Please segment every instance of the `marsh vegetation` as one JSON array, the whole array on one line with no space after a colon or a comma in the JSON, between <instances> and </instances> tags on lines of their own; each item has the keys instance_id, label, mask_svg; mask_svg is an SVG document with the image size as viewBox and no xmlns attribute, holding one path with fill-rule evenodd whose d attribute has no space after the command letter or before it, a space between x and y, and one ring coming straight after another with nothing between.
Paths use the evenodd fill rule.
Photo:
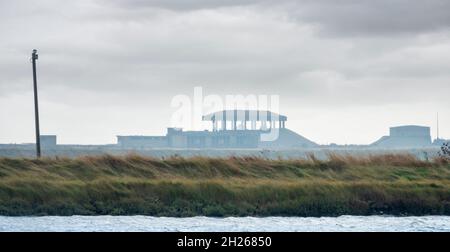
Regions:
<instances>
[{"instance_id":1,"label":"marsh vegetation","mask_svg":"<svg viewBox=\"0 0 450 252\"><path fill-rule=\"evenodd\" d=\"M190 216L322 216L386 214L401 215L450 215L450 164L447 159L439 158L423 161L409 155L382 155L358 157L329 154L327 160L320 160L311 155L304 159L267 159L256 157L232 157L222 158L190 157L153 158L136 155L114 156L109 155L72 158L45 158L37 159L15 158L0 158L0 215L117 215Z\"/></svg>"}]
</instances>

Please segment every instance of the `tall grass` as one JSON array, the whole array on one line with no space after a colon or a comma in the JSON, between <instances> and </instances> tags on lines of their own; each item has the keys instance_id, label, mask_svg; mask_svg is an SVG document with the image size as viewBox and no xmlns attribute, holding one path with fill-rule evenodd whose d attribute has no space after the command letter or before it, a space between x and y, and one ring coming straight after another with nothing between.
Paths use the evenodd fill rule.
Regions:
<instances>
[{"instance_id":1,"label":"tall grass","mask_svg":"<svg viewBox=\"0 0 450 252\"><path fill-rule=\"evenodd\" d=\"M202 157L183 158L173 157L162 159L135 155L115 156L88 156L77 158L64 158L20 159L0 158L0 215L22 215L123 214L141 214L161 216L191 216L196 215L219 216L266 216L270 215L293 216L332 216L346 214L394 214L399 215L450 214L450 164L444 159L421 161L410 155L391 155L356 157L335 155L331 153L326 160L320 160L311 155L307 159L274 160L251 157L210 158Z\"/></svg>"}]
</instances>

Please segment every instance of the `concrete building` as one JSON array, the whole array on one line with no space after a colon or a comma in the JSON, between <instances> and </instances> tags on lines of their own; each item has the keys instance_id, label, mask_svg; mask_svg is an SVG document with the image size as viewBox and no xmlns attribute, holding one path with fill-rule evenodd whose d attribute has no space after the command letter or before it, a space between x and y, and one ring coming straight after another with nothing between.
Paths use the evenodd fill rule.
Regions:
<instances>
[{"instance_id":1,"label":"concrete building","mask_svg":"<svg viewBox=\"0 0 450 252\"><path fill-rule=\"evenodd\" d=\"M270 111L248 110L223 110L203 116L202 121L210 121L212 124L213 131L240 130L267 130L271 128L285 128L285 122L287 121L287 117Z\"/></svg>"},{"instance_id":2,"label":"concrete building","mask_svg":"<svg viewBox=\"0 0 450 252\"><path fill-rule=\"evenodd\" d=\"M234 130L214 131L183 131L180 129L169 128L167 135L169 146L167 147L176 148L257 148L259 140L259 133L255 131Z\"/></svg>"},{"instance_id":3,"label":"concrete building","mask_svg":"<svg viewBox=\"0 0 450 252\"><path fill-rule=\"evenodd\" d=\"M431 141L430 127L411 125L407 125L405 126L391 127L389 136L384 136L377 141L371 144L371 146L376 147L388 148L409 147L426 147L431 146L432 142Z\"/></svg>"},{"instance_id":4,"label":"concrete building","mask_svg":"<svg viewBox=\"0 0 450 252\"><path fill-rule=\"evenodd\" d=\"M317 144L284 127L288 117L269 111L245 110L223 110L203 116L201 120L211 122L212 126L212 131L186 131L176 128L168 128L166 136L117 136L118 140L118 145L123 148L229 148L265 148L269 149L290 148L296 147L303 148L317 147ZM261 141L262 134L266 134L272 130L276 130L278 137L275 141Z\"/></svg>"},{"instance_id":5,"label":"concrete building","mask_svg":"<svg viewBox=\"0 0 450 252\"><path fill-rule=\"evenodd\" d=\"M47 149L53 149L57 147L57 136L55 135L40 135L40 139L41 147Z\"/></svg>"},{"instance_id":6,"label":"concrete building","mask_svg":"<svg viewBox=\"0 0 450 252\"><path fill-rule=\"evenodd\" d=\"M166 147L168 146L167 139L165 136L117 136L117 144L119 147L128 148L161 148Z\"/></svg>"}]
</instances>

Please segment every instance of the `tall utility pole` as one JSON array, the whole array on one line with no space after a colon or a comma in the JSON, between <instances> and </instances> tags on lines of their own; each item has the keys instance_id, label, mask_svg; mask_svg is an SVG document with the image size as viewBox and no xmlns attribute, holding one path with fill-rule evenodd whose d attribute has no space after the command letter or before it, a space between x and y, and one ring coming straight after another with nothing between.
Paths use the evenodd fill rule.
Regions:
<instances>
[{"instance_id":1,"label":"tall utility pole","mask_svg":"<svg viewBox=\"0 0 450 252\"><path fill-rule=\"evenodd\" d=\"M35 113L35 120L36 140L36 152L37 158L40 158L41 156L40 135L39 120L38 97L37 85L36 68L36 61L38 58L37 50L35 48L32 53L32 61L33 75L34 93Z\"/></svg>"}]
</instances>

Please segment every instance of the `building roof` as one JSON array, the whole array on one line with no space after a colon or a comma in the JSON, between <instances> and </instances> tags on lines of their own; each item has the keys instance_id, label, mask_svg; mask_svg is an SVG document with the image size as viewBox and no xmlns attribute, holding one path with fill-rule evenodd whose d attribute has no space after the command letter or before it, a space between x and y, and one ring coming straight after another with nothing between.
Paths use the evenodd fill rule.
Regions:
<instances>
[{"instance_id":1,"label":"building roof","mask_svg":"<svg viewBox=\"0 0 450 252\"><path fill-rule=\"evenodd\" d=\"M389 127L392 129L427 129L431 128L427 126L413 125L403 125L399 126Z\"/></svg>"},{"instance_id":2,"label":"building roof","mask_svg":"<svg viewBox=\"0 0 450 252\"><path fill-rule=\"evenodd\" d=\"M262 119L265 121L270 121L273 119L279 121L287 121L287 117L270 111L250 110L224 110L204 115L202 118L203 121L209 121L222 120L223 117L227 121L254 121L254 120L258 121L262 121Z\"/></svg>"}]
</instances>

